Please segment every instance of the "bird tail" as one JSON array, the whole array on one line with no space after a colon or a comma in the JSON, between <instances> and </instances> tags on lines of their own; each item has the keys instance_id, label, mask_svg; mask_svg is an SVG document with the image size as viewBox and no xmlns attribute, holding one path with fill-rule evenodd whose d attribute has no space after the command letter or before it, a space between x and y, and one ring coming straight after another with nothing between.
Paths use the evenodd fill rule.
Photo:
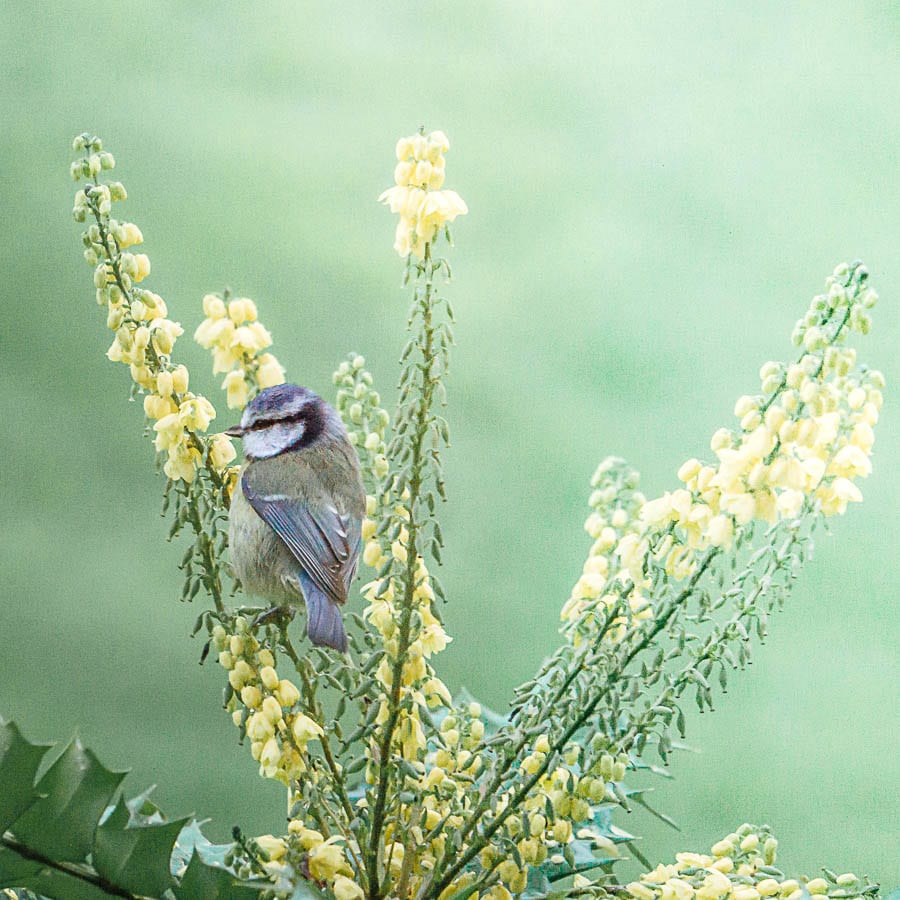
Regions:
<instances>
[{"instance_id":1,"label":"bird tail","mask_svg":"<svg viewBox=\"0 0 900 900\"><path fill-rule=\"evenodd\" d=\"M348 652L347 639L339 607L325 595L305 573L301 573L301 580L307 609L308 635L312 643L318 646L329 646L341 652Z\"/></svg>"}]
</instances>

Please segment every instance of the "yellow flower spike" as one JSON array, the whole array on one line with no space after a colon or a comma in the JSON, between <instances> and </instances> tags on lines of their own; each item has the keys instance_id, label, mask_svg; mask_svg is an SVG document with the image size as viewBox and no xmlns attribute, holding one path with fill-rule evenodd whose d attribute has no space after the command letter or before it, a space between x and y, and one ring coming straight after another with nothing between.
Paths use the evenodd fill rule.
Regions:
<instances>
[{"instance_id":1,"label":"yellow flower spike","mask_svg":"<svg viewBox=\"0 0 900 900\"><path fill-rule=\"evenodd\" d=\"M445 166L442 154L450 147L444 132L437 131L426 137L420 134L400 139L396 148L398 163L394 171L395 186L384 191L379 197L379 202L388 204L392 213L401 215L395 235L394 248L401 257L413 254L423 258L426 245L433 241L440 229L460 215L468 213L466 204L455 191L441 190L445 175Z\"/></svg>"}]
</instances>

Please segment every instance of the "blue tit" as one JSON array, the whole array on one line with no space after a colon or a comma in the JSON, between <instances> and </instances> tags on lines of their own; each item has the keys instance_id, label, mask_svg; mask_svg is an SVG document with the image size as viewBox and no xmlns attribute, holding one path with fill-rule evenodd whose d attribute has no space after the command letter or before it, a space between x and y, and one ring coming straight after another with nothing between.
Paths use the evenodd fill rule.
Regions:
<instances>
[{"instance_id":1,"label":"blue tit","mask_svg":"<svg viewBox=\"0 0 900 900\"><path fill-rule=\"evenodd\" d=\"M242 438L245 460L230 508L229 537L232 565L247 592L271 602L274 608L292 607L305 600L310 641L346 653L347 639L340 611L356 572L366 498L357 455L337 412L311 390L287 383L262 390L244 410L240 426L227 430L226 435Z\"/></svg>"}]
</instances>

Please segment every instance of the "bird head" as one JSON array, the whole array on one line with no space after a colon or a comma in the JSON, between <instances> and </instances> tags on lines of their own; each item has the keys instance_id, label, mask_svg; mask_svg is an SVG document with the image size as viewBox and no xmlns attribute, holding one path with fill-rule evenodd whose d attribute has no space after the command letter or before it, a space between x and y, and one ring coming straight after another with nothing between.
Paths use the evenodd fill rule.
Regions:
<instances>
[{"instance_id":1,"label":"bird head","mask_svg":"<svg viewBox=\"0 0 900 900\"><path fill-rule=\"evenodd\" d=\"M328 407L320 397L306 388L291 384L282 384L264 389L248 404L243 413L240 425L225 431L228 436L242 438L246 457L256 459L273 457L285 451L300 449L311 445L321 436L327 425Z\"/></svg>"}]
</instances>

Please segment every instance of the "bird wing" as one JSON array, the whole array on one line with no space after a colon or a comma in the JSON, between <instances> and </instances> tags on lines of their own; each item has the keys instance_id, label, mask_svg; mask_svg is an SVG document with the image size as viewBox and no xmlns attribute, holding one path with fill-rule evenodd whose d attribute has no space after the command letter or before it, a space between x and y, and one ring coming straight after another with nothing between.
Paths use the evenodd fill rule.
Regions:
<instances>
[{"instance_id":1,"label":"bird wing","mask_svg":"<svg viewBox=\"0 0 900 900\"><path fill-rule=\"evenodd\" d=\"M288 548L307 574L332 602L343 605L356 570L361 534L361 522L351 515L343 514L331 502L310 503L307 499L280 494L264 494L253 489L249 471L245 471L241 481L244 496L254 510L273 530Z\"/></svg>"}]
</instances>

